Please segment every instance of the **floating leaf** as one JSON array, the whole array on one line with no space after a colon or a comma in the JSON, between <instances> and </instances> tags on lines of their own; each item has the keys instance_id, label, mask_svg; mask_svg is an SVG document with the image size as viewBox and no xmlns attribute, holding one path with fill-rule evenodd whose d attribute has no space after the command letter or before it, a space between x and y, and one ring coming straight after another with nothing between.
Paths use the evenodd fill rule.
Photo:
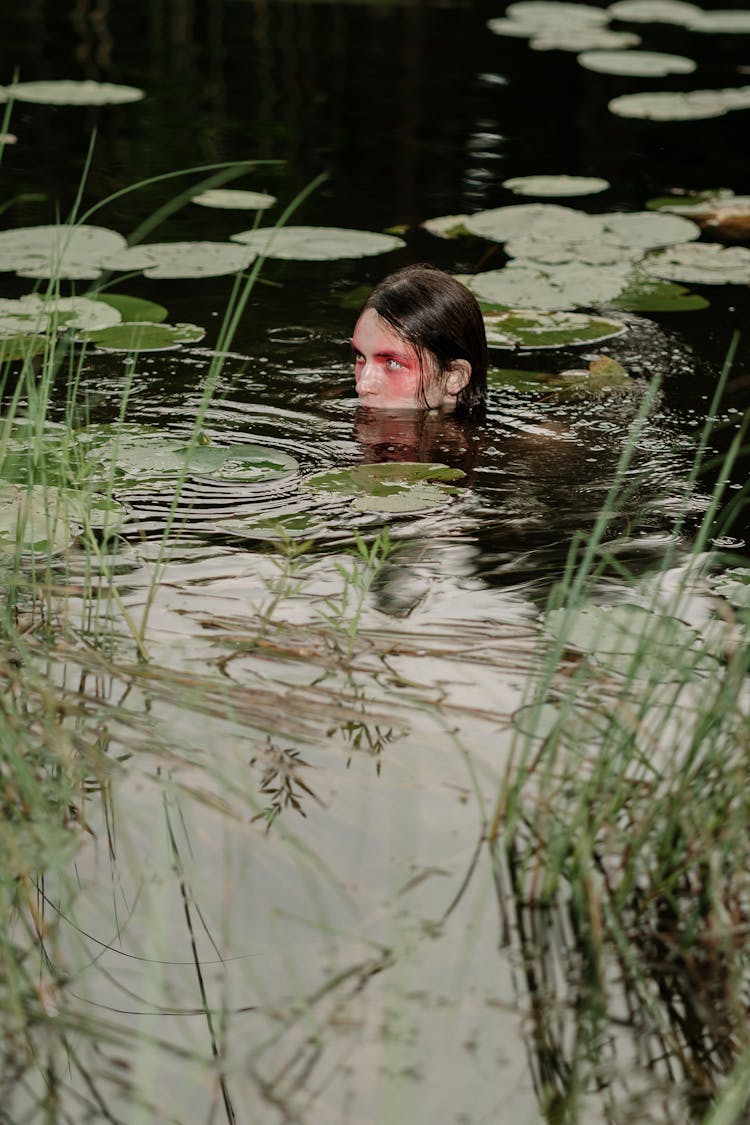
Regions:
<instances>
[{"instance_id":1,"label":"floating leaf","mask_svg":"<svg viewBox=\"0 0 750 1125\"><path fill-rule=\"evenodd\" d=\"M559 637L563 631L566 642L588 653L604 667L637 679L657 679L661 681L681 681L692 678L696 673L715 670L718 666L717 660L706 653L698 633L678 619L653 613L636 605L594 606L571 612L565 609L551 611L545 616L544 627L552 636Z\"/></svg>"},{"instance_id":2,"label":"floating leaf","mask_svg":"<svg viewBox=\"0 0 750 1125\"><path fill-rule=\"evenodd\" d=\"M625 288L630 270L630 262L600 266L581 264L563 264L559 266L545 266L538 263L513 260L500 270L482 272L468 278L465 283L482 303L512 308L516 306L544 310L560 310L601 305L611 303Z\"/></svg>"},{"instance_id":3,"label":"floating leaf","mask_svg":"<svg viewBox=\"0 0 750 1125\"><path fill-rule=\"evenodd\" d=\"M707 33L730 34L750 34L750 10L720 10L704 11L699 9L696 16L689 26L693 31Z\"/></svg>"},{"instance_id":4,"label":"floating leaf","mask_svg":"<svg viewBox=\"0 0 750 1125\"><path fill-rule=\"evenodd\" d=\"M34 293L18 299L0 299L0 336L13 336L26 333L35 334L66 329L86 330L102 328L120 323L120 315L117 310L101 302L82 297L56 298L43 299Z\"/></svg>"},{"instance_id":5,"label":"floating leaf","mask_svg":"<svg viewBox=\"0 0 750 1125\"><path fill-rule=\"evenodd\" d=\"M578 55L577 61L585 69L604 74L643 77L661 77L673 74L688 74L695 71L696 63L691 59L681 56L662 53L631 50L623 51L588 50Z\"/></svg>"},{"instance_id":6,"label":"floating leaf","mask_svg":"<svg viewBox=\"0 0 750 1125\"><path fill-rule=\"evenodd\" d=\"M428 510L448 502L457 490L447 482L462 479L466 474L461 470L439 464L402 462L383 463L359 465L337 470L329 470L313 474L302 485L308 489L354 497L351 507L362 512L403 513Z\"/></svg>"},{"instance_id":7,"label":"floating leaf","mask_svg":"<svg viewBox=\"0 0 750 1125\"><path fill-rule=\"evenodd\" d=\"M4 483L0 488L0 551L12 551L18 549L44 552L63 550L70 545L74 537L74 530L70 525L62 491L50 486L21 487L10 483Z\"/></svg>"},{"instance_id":8,"label":"floating leaf","mask_svg":"<svg viewBox=\"0 0 750 1125\"><path fill-rule=\"evenodd\" d=\"M678 284L658 278L645 272L637 267L628 278L626 286L611 303L615 308L635 312L681 312L696 311L709 307L709 302L703 297Z\"/></svg>"},{"instance_id":9,"label":"floating leaf","mask_svg":"<svg viewBox=\"0 0 750 1125\"><path fill-rule=\"evenodd\" d=\"M684 0L618 0L607 9L611 18L626 22L667 23L690 28L701 15L701 9L695 5Z\"/></svg>"},{"instance_id":10,"label":"floating leaf","mask_svg":"<svg viewBox=\"0 0 750 1125\"><path fill-rule=\"evenodd\" d=\"M626 326L619 321L569 312L526 309L510 309L503 312L484 314L489 347L535 349L567 347L588 344L619 335L626 331Z\"/></svg>"},{"instance_id":11,"label":"floating leaf","mask_svg":"<svg viewBox=\"0 0 750 1125\"><path fill-rule=\"evenodd\" d=\"M196 343L204 338L205 332L201 327L190 324L180 324L172 325L159 323L130 321L109 327L85 332L79 332L76 337L76 341L94 344L100 350L111 352L135 352L172 350L186 343Z\"/></svg>"},{"instance_id":12,"label":"floating leaf","mask_svg":"<svg viewBox=\"0 0 750 1125\"><path fill-rule=\"evenodd\" d=\"M0 271L16 271L21 277L88 280L97 278L102 271L104 260L126 246L126 240L117 232L101 227L83 225L75 226L60 225L18 228L0 232Z\"/></svg>"},{"instance_id":13,"label":"floating leaf","mask_svg":"<svg viewBox=\"0 0 750 1125\"><path fill-rule=\"evenodd\" d=\"M232 236L233 240L253 248L259 254L272 259L318 261L362 257L381 254L401 248L405 245L403 240L395 236L365 231L330 227L289 226L278 228L262 228L240 232Z\"/></svg>"},{"instance_id":14,"label":"floating leaf","mask_svg":"<svg viewBox=\"0 0 750 1125\"><path fill-rule=\"evenodd\" d=\"M599 193L610 186L608 181L601 178L564 175L529 175L531 176L516 177L503 181L502 186L518 195L542 197L546 196L557 197L582 196ZM461 215L462 220L466 217Z\"/></svg>"},{"instance_id":15,"label":"floating leaf","mask_svg":"<svg viewBox=\"0 0 750 1125\"><path fill-rule=\"evenodd\" d=\"M47 337L32 335L18 335L4 336L0 335L0 369L4 363L12 360L27 359L44 352L48 342Z\"/></svg>"},{"instance_id":16,"label":"floating leaf","mask_svg":"<svg viewBox=\"0 0 750 1125\"><path fill-rule=\"evenodd\" d=\"M620 96L609 102L609 111L620 117L646 120L671 121L707 119L721 116L734 109L750 109L750 86L717 90L699 90L682 93L662 92L648 92Z\"/></svg>"},{"instance_id":17,"label":"floating leaf","mask_svg":"<svg viewBox=\"0 0 750 1125\"><path fill-rule=\"evenodd\" d=\"M203 192L193 197L192 202L209 208L247 210L264 210L273 206L277 201L276 197L270 194L238 189L211 189Z\"/></svg>"},{"instance_id":18,"label":"floating leaf","mask_svg":"<svg viewBox=\"0 0 750 1125\"><path fill-rule=\"evenodd\" d=\"M56 80L52 81L33 81L16 83L9 89L16 101L52 105L88 105L125 104L141 100L145 95L143 90L129 86L91 81Z\"/></svg>"},{"instance_id":19,"label":"floating leaf","mask_svg":"<svg viewBox=\"0 0 750 1125\"><path fill-rule=\"evenodd\" d=\"M186 241L182 242L143 244L125 249L107 259L106 268L119 271L143 270L146 277L156 279L189 279L219 276L236 273L250 265L258 255L251 249L231 242Z\"/></svg>"},{"instance_id":20,"label":"floating leaf","mask_svg":"<svg viewBox=\"0 0 750 1125\"><path fill-rule=\"evenodd\" d=\"M725 247L718 244L698 243L669 248L655 253L644 259L643 268L648 272L662 278L675 279L701 284L750 284L750 250L743 247Z\"/></svg>"},{"instance_id":21,"label":"floating leaf","mask_svg":"<svg viewBox=\"0 0 750 1125\"><path fill-rule=\"evenodd\" d=\"M641 38L634 33L615 31L604 28L561 28L554 32L545 32L531 39L530 44L531 49L540 51L553 50L560 50L578 53L582 51L597 50L617 50L640 46Z\"/></svg>"},{"instance_id":22,"label":"floating leaf","mask_svg":"<svg viewBox=\"0 0 750 1125\"><path fill-rule=\"evenodd\" d=\"M442 216L427 220L420 224L423 229L436 236L446 239L453 239L465 236L469 233L465 224L466 214Z\"/></svg>"},{"instance_id":23,"label":"floating leaf","mask_svg":"<svg viewBox=\"0 0 750 1125\"><path fill-rule=\"evenodd\" d=\"M103 482L107 479L111 470L130 484L180 478L187 471L194 475L207 476L226 481L255 483L287 476L298 471L298 464L294 458L282 451L263 445L240 443L190 443L175 438L160 430L144 426L118 425L112 426L92 426L78 435L81 456L88 462L98 463Z\"/></svg>"},{"instance_id":24,"label":"floating leaf","mask_svg":"<svg viewBox=\"0 0 750 1125\"><path fill-rule=\"evenodd\" d=\"M588 26L606 24L610 18L607 10L590 5L568 2L564 0L517 0L506 8L506 15L517 20L533 23L542 28L555 24L570 26L571 24Z\"/></svg>"},{"instance_id":25,"label":"floating leaf","mask_svg":"<svg viewBox=\"0 0 750 1125\"><path fill-rule=\"evenodd\" d=\"M736 609L743 611L750 610L750 570L746 568L731 568L722 574L710 577L709 582L714 592L724 598Z\"/></svg>"},{"instance_id":26,"label":"floating leaf","mask_svg":"<svg viewBox=\"0 0 750 1125\"><path fill-rule=\"evenodd\" d=\"M698 192L681 192L675 195L653 198L647 201L646 206L648 210L666 210L681 215L698 217L707 208L740 198L750 202L750 197L736 197L732 190L722 188Z\"/></svg>"},{"instance_id":27,"label":"floating leaf","mask_svg":"<svg viewBox=\"0 0 750 1125\"><path fill-rule=\"evenodd\" d=\"M667 210L679 214L689 215L704 228L708 228L726 237L744 239L750 236L750 196L735 196L733 192L725 189L720 189L713 192L706 192L689 196L663 197L652 200L646 205L653 209Z\"/></svg>"},{"instance_id":28,"label":"floating leaf","mask_svg":"<svg viewBox=\"0 0 750 1125\"><path fill-rule=\"evenodd\" d=\"M586 221L588 217L575 209L556 204L514 204L477 212L464 217L464 224L469 232L480 237L499 242L533 231L540 237L547 235L554 238L560 229L560 225L566 221L571 232L578 223L583 231L587 231Z\"/></svg>"},{"instance_id":29,"label":"floating leaf","mask_svg":"<svg viewBox=\"0 0 750 1125\"><path fill-rule=\"evenodd\" d=\"M491 387L526 394L542 394L546 397L552 394L559 398L583 398L601 395L601 393L632 386L633 382L623 367L609 356L601 356L589 364L588 368L577 371L550 372L528 371L521 369L491 368L488 373L488 383Z\"/></svg>"},{"instance_id":30,"label":"floating leaf","mask_svg":"<svg viewBox=\"0 0 750 1125\"><path fill-rule=\"evenodd\" d=\"M108 293L98 293L95 299L108 305L119 312L122 322L129 322L133 321L159 323L165 321L168 314L167 310L164 306L145 299L122 294Z\"/></svg>"}]
</instances>

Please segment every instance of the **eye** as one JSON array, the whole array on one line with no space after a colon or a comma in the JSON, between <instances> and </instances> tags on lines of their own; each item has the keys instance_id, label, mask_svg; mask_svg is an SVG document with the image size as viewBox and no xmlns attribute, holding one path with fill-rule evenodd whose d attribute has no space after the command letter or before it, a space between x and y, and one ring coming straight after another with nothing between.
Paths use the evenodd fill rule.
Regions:
<instances>
[{"instance_id":1,"label":"eye","mask_svg":"<svg viewBox=\"0 0 750 1125\"><path fill-rule=\"evenodd\" d=\"M393 358L388 358L385 363L386 368L389 370L394 371L402 369L404 365L397 360Z\"/></svg>"},{"instance_id":2,"label":"eye","mask_svg":"<svg viewBox=\"0 0 750 1125\"><path fill-rule=\"evenodd\" d=\"M355 350L353 354L354 362L356 366L364 362L364 356L359 352Z\"/></svg>"}]
</instances>

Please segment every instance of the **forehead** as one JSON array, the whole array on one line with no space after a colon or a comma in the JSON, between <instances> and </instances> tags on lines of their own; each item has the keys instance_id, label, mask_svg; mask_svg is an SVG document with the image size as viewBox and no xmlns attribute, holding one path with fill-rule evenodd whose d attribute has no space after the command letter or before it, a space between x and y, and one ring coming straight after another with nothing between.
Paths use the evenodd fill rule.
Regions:
<instances>
[{"instance_id":1,"label":"forehead","mask_svg":"<svg viewBox=\"0 0 750 1125\"><path fill-rule=\"evenodd\" d=\"M386 354L414 360L418 359L417 353L413 345L409 342L373 309L367 309L361 315L356 324L351 344L364 354Z\"/></svg>"}]
</instances>

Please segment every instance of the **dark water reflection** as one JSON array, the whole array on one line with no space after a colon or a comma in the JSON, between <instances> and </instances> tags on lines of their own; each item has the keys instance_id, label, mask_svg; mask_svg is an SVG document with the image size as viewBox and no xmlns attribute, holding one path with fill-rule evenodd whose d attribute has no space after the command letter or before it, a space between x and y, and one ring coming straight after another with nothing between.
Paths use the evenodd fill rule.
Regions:
<instances>
[{"instance_id":1,"label":"dark water reflection","mask_svg":"<svg viewBox=\"0 0 750 1125\"><path fill-rule=\"evenodd\" d=\"M435 416L376 414L356 405L347 345L357 307L351 293L407 261L427 259L459 273L501 264L502 252L484 244L440 241L414 226L425 219L518 201L500 186L505 177L543 172L606 176L610 191L579 203L583 210L641 209L648 198L676 188L747 187L747 110L714 121L671 125L621 121L606 111L607 98L644 86L584 71L564 52L531 53L524 42L492 36L484 25L503 3L324 3L259 0L129 2L33 0L4 14L0 80L83 76L144 87L144 103L99 111L16 105L1 169L7 226L49 222L72 206L93 128L98 130L83 208L139 179L219 160L266 160L233 185L275 193L284 205L323 171L327 181L300 206L295 221L373 229L406 225L406 249L385 258L317 264L267 263L236 334L201 426L213 441L266 443L297 458L300 475L254 486L191 477L180 494L169 551L160 546L174 497L166 488L130 490L124 536L98 563L79 556L61 562L53 577L72 634L34 654L42 698L53 683L70 703L59 720L105 753L111 769L87 804L88 836L72 880L47 880L48 910L66 915L56 939L78 1013L106 1012L108 1037L94 1068L105 1111L81 1072L69 1081L91 1119L180 1121L216 1120L221 1099L192 955L202 964L237 1120L304 1123L571 1120L570 1076L587 1090L575 1107L582 1121L697 1120L726 1057L684 1097L685 1074L633 1048L615 1065L622 1038L591 1001L570 933L553 946L542 925L520 916L521 962L498 950L505 926L493 871L473 859L501 782L540 646L538 613L577 541L582 550L606 503L608 552L597 596L618 602L697 526L718 468L689 483L694 447L733 331L748 324L748 290L712 287L708 311L627 318L631 331L605 347L634 377L628 393L578 401L492 390L485 417L472 424ZM132 277L117 288L167 305L170 321L196 322L208 331L204 346L136 360L126 420L184 438L197 415L231 280L158 282ZM392 518L352 511L347 498L315 496L300 484L318 469L389 460L442 461L467 472L456 498L442 509ZM647 46L697 58L702 86L734 85L748 37L700 36L662 25L648 29ZM119 416L123 360L91 354L84 365L75 422L110 422ZM187 205L163 221L159 239L222 239L249 224L246 215ZM195 176L124 195L96 215L126 235ZM360 604L351 574L354 531L371 541L387 523L394 547ZM713 445L726 448L747 408L748 348L744 337ZM562 371L595 357L598 348L492 357L497 364ZM3 1076L10 1116L23 1120L37 1093L14 1082L11 1062ZM316 545L300 559L274 550L279 527ZM564 963L566 992L542 980L555 956ZM743 543L748 518L740 500L738 522L716 534ZM613 492L623 449L635 424L634 455ZM2 295L20 295L32 286L3 274ZM150 663L132 656L141 622ZM116 668L87 643L104 635ZM744 497L746 460L730 481ZM62 379L52 408L61 418L66 394ZM660 89L688 88L688 79L666 79Z\"/></svg>"}]
</instances>

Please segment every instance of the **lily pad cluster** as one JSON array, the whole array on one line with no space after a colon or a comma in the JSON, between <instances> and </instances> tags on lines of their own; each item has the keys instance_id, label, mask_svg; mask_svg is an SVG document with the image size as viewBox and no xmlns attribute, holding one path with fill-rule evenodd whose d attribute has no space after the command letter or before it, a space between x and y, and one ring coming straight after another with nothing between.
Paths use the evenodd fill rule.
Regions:
<instances>
[{"instance_id":1,"label":"lily pad cluster","mask_svg":"<svg viewBox=\"0 0 750 1125\"><path fill-rule=\"evenodd\" d=\"M336 470L329 470L313 474L302 483L305 489L351 498L351 508L359 512L399 514L414 513L431 510L449 502L458 490L450 483L466 476L462 470L440 464L404 462L383 463L358 465Z\"/></svg>"},{"instance_id":2,"label":"lily pad cluster","mask_svg":"<svg viewBox=\"0 0 750 1125\"><path fill-rule=\"evenodd\" d=\"M494 34L527 39L533 50L560 50L578 52L584 50L625 48L639 45L641 40L636 33L613 30L607 26L611 18L607 10L584 4L568 3L557 0L520 0L509 5L503 18L489 19L487 26Z\"/></svg>"},{"instance_id":3,"label":"lily pad cluster","mask_svg":"<svg viewBox=\"0 0 750 1125\"><path fill-rule=\"evenodd\" d=\"M656 280L673 276L645 268L651 254L662 247L672 247L697 240L702 230L689 218L652 210L629 213L613 212L593 216L559 204L530 203L510 205L468 215L450 217L456 232L462 231L502 244L510 260L501 268L461 277L481 303L508 308L540 309L549 311L608 306L627 311L660 311L704 308L708 302L679 286Z\"/></svg>"},{"instance_id":4,"label":"lily pad cluster","mask_svg":"<svg viewBox=\"0 0 750 1125\"><path fill-rule=\"evenodd\" d=\"M42 297L35 293L16 299L0 299L0 359L24 358L43 350L49 340L63 332L68 332L74 342L91 344L104 351L130 352L171 350L182 345L199 342L206 333L197 325L164 323L168 312L162 305L125 295L104 294L97 297Z\"/></svg>"},{"instance_id":5,"label":"lily pad cluster","mask_svg":"<svg viewBox=\"0 0 750 1125\"><path fill-rule=\"evenodd\" d=\"M18 276L35 279L96 280L109 271L143 271L146 277L160 279L182 279L212 277L236 273L252 264L259 254L269 258L324 261L368 256L389 252L404 246L403 240L392 235L330 227L273 227L238 232L228 241L187 241L160 243L143 243L129 247L124 237L117 232L98 226L61 224L11 229L0 233L0 271L15 271Z\"/></svg>"}]
</instances>

